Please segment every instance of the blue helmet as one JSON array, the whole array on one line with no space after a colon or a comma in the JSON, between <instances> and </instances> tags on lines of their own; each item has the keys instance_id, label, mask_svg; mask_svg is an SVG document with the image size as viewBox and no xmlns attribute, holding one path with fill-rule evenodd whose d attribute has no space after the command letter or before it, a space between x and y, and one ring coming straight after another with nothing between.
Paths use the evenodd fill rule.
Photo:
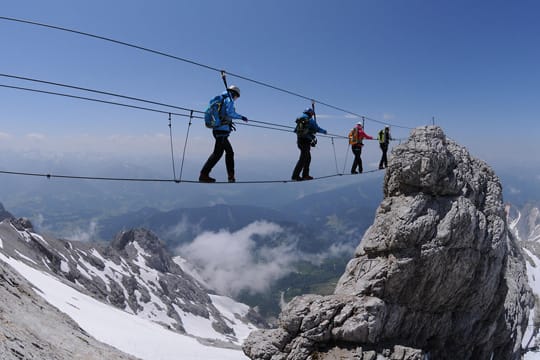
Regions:
<instances>
[{"instance_id":1,"label":"blue helmet","mask_svg":"<svg viewBox=\"0 0 540 360\"><path fill-rule=\"evenodd\" d=\"M307 108L302 112L305 114L310 115L308 116L313 116L314 114L314 110L311 108Z\"/></svg>"}]
</instances>

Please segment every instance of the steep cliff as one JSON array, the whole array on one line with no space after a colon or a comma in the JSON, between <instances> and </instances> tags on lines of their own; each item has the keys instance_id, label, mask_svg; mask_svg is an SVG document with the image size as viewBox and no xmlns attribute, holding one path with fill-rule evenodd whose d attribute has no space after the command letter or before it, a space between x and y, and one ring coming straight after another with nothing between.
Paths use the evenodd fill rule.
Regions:
<instances>
[{"instance_id":1,"label":"steep cliff","mask_svg":"<svg viewBox=\"0 0 540 360\"><path fill-rule=\"evenodd\" d=\"M526 326L531 297L526 277L523 256L512 235L507 231L501 184L492 170L482 161L472 158L465 148L448 139L440 128L432 126L414 129L407 142L395 148L384 182L384 198L377 211L374 223L368 230L332 296L306 295L293 299L282 312L277 329L253 332L244 344L244 352L252 359L435 359L520 359L521 339Z\"/></svg>"},{"instance_id":2,"label":"steep cliff","mask_svg":"<svg viewBox=\"0 0 540 360\"><path fill-rule=\"evenodd\" d=\"M2 255L0 253L0 359L5 360L37 359L42 360L100 360L104 359L125 360L136 360L136 358L121 352L96 340L79 327L72 319L52 306L35 293L40 289L35 289L21 276L1 260Z\"/></svg>"}]
</instances>

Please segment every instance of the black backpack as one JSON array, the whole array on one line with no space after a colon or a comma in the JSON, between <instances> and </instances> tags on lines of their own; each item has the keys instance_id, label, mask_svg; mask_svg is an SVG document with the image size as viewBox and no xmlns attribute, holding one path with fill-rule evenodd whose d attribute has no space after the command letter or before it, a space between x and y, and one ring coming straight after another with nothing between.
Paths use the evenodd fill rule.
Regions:
<instances>
[{"instance_id":1,"label":"black backpack","mask_svg":"<svg viewBox=\"0 0 540 360\"><path fill-rule=\"evenodd\" d=\"M304 117L300 117L296 119L296 126L294 131L297 135L299 137L303 137L307 136L310 132L309 125L309 120L311 119Z\"/></svg>"}]
</instances>

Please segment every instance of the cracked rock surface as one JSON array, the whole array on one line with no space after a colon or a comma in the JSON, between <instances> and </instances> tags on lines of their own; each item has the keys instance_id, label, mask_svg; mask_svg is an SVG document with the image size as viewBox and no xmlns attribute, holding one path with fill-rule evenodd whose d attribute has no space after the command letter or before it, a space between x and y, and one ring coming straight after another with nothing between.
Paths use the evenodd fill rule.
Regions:
<instances>
[{"instance_id":1,"label":"cracked rock surface","mask_svg":"<svg viewBox=\"0 0 540 360\"><path fill-rule=\"evenodd\" d=\"M512 235L508 233L499 179L487 164L470 156L465 148L448 139L440 127L428 126L413 130L407 142L395 148L383 184L384 198L377 211L374 223L367 231L331 296L304 295L293 299L280 314L278 329L254 331L244 343L243 350L250 359L274 360L387 359L397 360L436 359L460 360L521 359L521 341L532 299L526 276L523 256Z\"/></svg>"}]
</instances>

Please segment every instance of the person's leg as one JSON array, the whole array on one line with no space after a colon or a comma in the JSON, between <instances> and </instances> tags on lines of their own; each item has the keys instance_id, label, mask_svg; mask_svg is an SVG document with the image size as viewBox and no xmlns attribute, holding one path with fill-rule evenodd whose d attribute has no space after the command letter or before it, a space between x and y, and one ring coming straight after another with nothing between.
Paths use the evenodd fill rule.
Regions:
<instances>
[{"instance_id":1,"label":"person's leg","mask_svg":"<svg viewBox=\"0 0 540 360\"><path fill-rule=\"evenodd\" d=\"M311 151L311 141L308 139L306 139L303 145L303 149L305 161L304 164L302 171L302 179L305 180L309 180L313 179L309 174L310 170L311 156L310 149Z\"/></svg>"},{"instance_id":2,"label":"person's leg","mask_svg":"<svg viewBox=\"0 0 540 360\"><path fill-rule=\"evenodd\" d=\"M301 180L300 173L303 169L305 165L306 161L306 153L305 148L306 148L304 139L299 138L297 142L297 145L300 151L300 155L296 165L293 171L292 178L294 180Z\"/></svg>"},{"instance_id":3,"label":"person's leg","mask_svg":"<svg viewBox=\"0 0 540 360\"><path fill-rule=\"evenodd\" d=\"M199 181L208 182L213 182L216 180L208 176L212 169L222 157L224 151L223 142L224 137L215 137L215 144L214 149L212 153L209 157L201 170L200 174Z\"/></svg>"},{"instance_id":4,"label":"person's leg","mask_svg":"<svg viewBox=\"0 0 540 360\"><path fill-rule=\"evenodd\" d=\"M235 171L234 156L234 152L232 146L229 141L227 136L227 138L225 138L223 142L223 146L225 153L225 157L226 167L228 175L228 181L231 182L235 182Z\"/></svg>"},{"instance_id":5,"label":"person's leg","mask_svg":"<svg viewBox=\"0 0 540 360\"><path fill-rule=\"evenodd\" d=\"M383 169L383 163L385 156L384 144L380 144L380 146L382 153L381 159L379 163L379 169Z\"/></svg>"},{"instance_id":6,"label":"person's leg","mask_svg":"<svg viewBox=\"0 0 540 360\"><path fill-rule=\"evenodd\" d=\"M359 155L356 147L353 146L352 149L353 154L354 158L353 163L351 169L351 174L353 174L357 173L356 170L356 169L358 166Z\"/></svg>"},{"instance_id":7,"label":"person's leg","mask_svg":"<svg viewBox=\"0 0 540 360\"><path fill-rule=\"evenodd\" d=\"M384 144L383 148L383 152L382 159L384 167L387 168L388 164L387 157L388 145L386 144Z\"/></svg>"},{"instance_id":8,"label":"person's leg","mask_svg":"<svg viewBox=\"0 0 540 360\"><path fill-rule=\"evenodd\" d=\"M362 159L361 158L362 147L360 146L357 151L357 155L358 159L357 164L358 162L358 169L359 173L362 173L363 171Z\"/></svg>"}]
</instances>

